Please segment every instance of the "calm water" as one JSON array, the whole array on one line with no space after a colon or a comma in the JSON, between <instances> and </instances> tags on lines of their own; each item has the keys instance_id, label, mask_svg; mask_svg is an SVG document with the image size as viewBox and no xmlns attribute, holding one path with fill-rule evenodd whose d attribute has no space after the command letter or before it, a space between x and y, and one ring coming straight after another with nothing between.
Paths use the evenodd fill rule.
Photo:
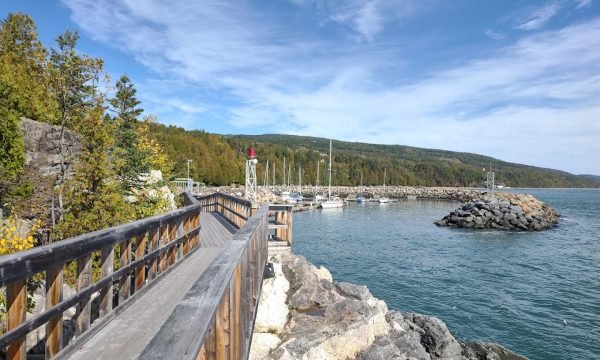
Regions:
<instances>
[{"instance_id":1,"label":"calm water","mask_svg":"<svg viewBox=\"0 0 600 360\"><path fill-rule=\"evenodd\" d=\"M532 359L600 359L600 190L526 190L559 211L563 217L558 228L536 233L518 233L457 230L437 227L432 223L458 206L455 202L405 200L387 205L371 204L351 205L344 209L330 209L294 214L294 253L306 256L313 263L329 268L336 280L366 285L376 297L386 301L389 308L435 315L443 320L457 338L500 343Z\"/></svg>"}]
</instances>

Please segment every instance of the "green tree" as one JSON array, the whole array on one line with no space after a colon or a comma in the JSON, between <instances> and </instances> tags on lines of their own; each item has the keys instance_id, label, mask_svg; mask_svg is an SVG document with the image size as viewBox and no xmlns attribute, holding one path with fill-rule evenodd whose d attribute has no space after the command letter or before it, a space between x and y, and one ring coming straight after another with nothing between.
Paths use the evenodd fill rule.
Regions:
<instances>
[{"instance_id":1,"label":"green tree","mask_svg":"<svg viewBox=\"0 0 600 360\"><path fill-rule=\"evenodd\" d=\"M52 122L55 114L54 103L47 91L47 75L46 52L38 38L35 25L29 16L18 13L11 13L0 23L0 207L12 207L12 203L29 194L30 185L23 177L23 168L25 161L25 151L23 135L20 130L20 120L21 116Z\"/></svg>"},{"instance_id":2,"label":"green tree","mask_svg":"<svg viewBox=\"0 0 600 360\"><path fill-rule=\"evenodd\" d=\"M50 57L50 69L52 93L57 103L60 129L60 174L57 180L58 188L58 203L59 219L64 214L64 186L69 170L68 165L70 161L65 140L65 131L69 128L74 129L86 116L91 107L98 105L93 103L97 92L93 82L102 66L102 61L77 54L75 48L79 37L77 33L68 30L57 38L58 49L52 49Z\"/></svg>"},{"instance_id":3,"label":"green tree","mask_svg":"<svg viewBox=\"0 0 600 360\"><path fill-rule=\"evenodd\" d=\"M115 97L109 100L110 108L115 114L115 162L117 173L120 177L122 182L122 187L125 193L131 194L132 189L139 189L142 185L139 179L139 175L150 170L149 165L146 158L150 155L140 147L137 129L138 117L144 112L139 106L141 102L136 97L137 91L127 75L122 75L115 84L116 90Z\"/></svg>"}]
</instances>

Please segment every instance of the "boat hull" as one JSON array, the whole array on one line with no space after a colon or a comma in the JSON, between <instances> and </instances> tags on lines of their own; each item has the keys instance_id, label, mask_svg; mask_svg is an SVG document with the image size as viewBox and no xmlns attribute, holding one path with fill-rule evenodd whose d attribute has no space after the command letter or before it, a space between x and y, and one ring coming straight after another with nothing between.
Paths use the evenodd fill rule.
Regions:
<instances>
[{"instance_id":1,"label":"boat hull","mask_svg":"<svg viewBox=\"0 0 600 360\"><path fill-rule=\"evenodd\" d=\"M324 209L331 208L342 208L344 204L343 205L343 201L325 201L320 204L320 207Z\"/></svg>"}]
</instances>

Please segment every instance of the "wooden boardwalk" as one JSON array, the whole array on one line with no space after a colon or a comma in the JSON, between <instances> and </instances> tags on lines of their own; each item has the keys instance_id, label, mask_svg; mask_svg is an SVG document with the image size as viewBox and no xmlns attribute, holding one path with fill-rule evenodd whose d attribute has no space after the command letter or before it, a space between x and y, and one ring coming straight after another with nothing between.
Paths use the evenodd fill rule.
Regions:
<instances>
[{"instance_id":1,"label":"wooden boardwalk","mask_svg":"<svg viewBox=\"0 0 600 360\"><path fill-rule=\"evenodd\" d=\"M237 228L219 213L214 212L212 213L204 213L201 217L201 236L200 247L211 248L219 248L223 246L225 242L231 240L231 235L237 231Z\"/></svg>"},{"instance_id":2,"label":"wooden boardwalk","mask_svg":"<svg viewBox=\"0 0 600 360\"><path fill-rule=\"evenodd\" d=\"M67 358L87 360L94 359L137 359L155 336L170 336L166 334L158 335L163 325L199 277L221 253L225 244L232 239L234 232L238 230L219 213L203 213L201 217L200 248L184 260L175 268L158 281L144 294L126 308L122 310L110 321L103 326L101 324L90 339Z\"/></svg>"}]
</instances>

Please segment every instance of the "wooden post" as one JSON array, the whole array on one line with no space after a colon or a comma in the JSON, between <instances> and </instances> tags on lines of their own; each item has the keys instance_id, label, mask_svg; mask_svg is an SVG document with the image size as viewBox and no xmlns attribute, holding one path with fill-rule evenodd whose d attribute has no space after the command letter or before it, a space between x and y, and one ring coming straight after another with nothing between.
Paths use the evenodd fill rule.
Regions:
<instances>
[{"instance_id":1,"label":"wooden post","mask_svg":"<svg viewBox=\"0 0 600 360\"><path fill-rule=\"evenodd\" d=\"M99 316L103 317L112 311L113 305L113 285L111 281L109 284L104 287L100 290L100 305ZM103 248L101 252L101 279L111 275L114 270L114 248L111 244L111 246Z\"/></svg>"},{"instance_id":2,"label":"wooden post","mask_svg":"<svg viewBox=\"0 0 600 360\"><path fill-rule=\"evenodd\" d=\"M146 275L145 264L143 263L136 267L135 272L135 291L139 290L143 287L145 283ZM148 239L147 235L146 233L138 235L136 245L137 245L135 257L136 260L142 259L145 255L146 251L146 243Z\"/></svg>"},{"instance_id":3,"label":"wooden post","mask_svg":"<svg viewBox=\"0 0 600 360\"><path fill-rule=\"evenodd\" d=\"M241 312L243 311L242 304L242 281L241 264L238 263L233 277L232 300L234 312L234 317L232 318L233 328L232 334L234 339L232 348L233 350L232 355L232 359L238 359L242 358L242 344L244 340L241 329Z\"/></svg>"},{"instance_id":4,"label":"wooden post","mask_svg":"<svg viewBox=\"0 0 600 360\"><path fill-rule=\"evenodd\" d=\"M91 321L91 306L90 297L86 297L79 302L76 307L76 334L79 335L86 331L90 327ZM76 289L78 293L84 289L91 285L91 276L92 268L91 255L87 255L77 259L77 278Z\"/></svg>"},{"instance_id":5,"label":"wooden post","mask_svg":"<svg viewBox=\"0 0 600 360\"><path fill-rule=\"evenodd\" d=\"M160 256L151 259L148 269L148 280L150 281L154 279L157 273L158 269L158 264ZM154 229L149 232L150 242L150 251L154 251L158 249L159 233L158 229Z\"/></svg>"},{"instance_id":6,"label":"wooden post","mask_svg":"<svg viewBox=\"0 0 600 360\"><path fill-rule=\"evenodd\" d=\"M169 243L174 241L175 239L177 224L174 222L169 224ZM176 249L172 247L168 250L168 265L170 266L174 264L176 260Z\"/></svg>"},{"instance_id":7,"label":"wooden post","mask_svg":"<svg viewBox=\"0 0 600 360\"><path fill-rule=\"evenodd\" d=\"M292 247L293 227L293 213L291 208L290 207L288 211L287 224L287 238L288 246Z\"/></svg>"},{"instance_id":8,"label":"wooden post","mask_svg":"<svg viewBox=\"0 0 600 360\"><path fill-rule=\"evenodd\" d=\"M15 328L25 321L26 315L27 300L26 291L26 279L23 279L7 284L6 288L7 294L7 307L8 311L7 318L7 330L9 331ZM6 359L9 360L26 360L25 336L10 343L7 348Z\"/></svg>"},{"instance_id":9,"label":"wooden post","mask_svg":"<svg viewBox=\"0 0 600 360\"><path fill-rule=\"evenodd\" d=\"M168 239L168 225L163 225L160 229L160 236L159 247L161 247L167 244L169 240ZM161 273L166 270L167 264L167 255L168 255L166 250L162 250L160 254L160 271Z\"/></svg>"},{"instance_id":10,"label":"wooden post","mask_svg":"<svg viewBox=\"0 0 600 360\"><path fill-rule=\"evenodd\" d=\"M130 285L131 283L129 273L126 273L120 277L119 284L119 305L123 304L123 301L129 298L130 292ZM124 240L120 245L120 268L124 267L131 262L131 240Z\"/></svg>"},{"instance_id":11,"label":"wooden post","mask_svg":"<svg viewBox=\"0 0 600 360\"><path fill-rule=\"evenodd\" d=\"M229 359L230 335L230 305L229 296L224 296L222 300L216 315L216 360L222 360ZM226 295L229 291L229 285L225 292Z\"/></svg>"},{"instance_id":12,"label":"wooden post","mask_svg":"<svg viewBox=\"0 0 600 360\"><path fill-rule=\"evenodd\" d=\"M63 295L62 291L63 283L63 264L50 268L46 272L46 311L62 301ZM47 359L53 359L62 348L62 331L63 321L62 314L53 318L46 323L46 336L45 353Z\"/></svg>"}]
</instances>

